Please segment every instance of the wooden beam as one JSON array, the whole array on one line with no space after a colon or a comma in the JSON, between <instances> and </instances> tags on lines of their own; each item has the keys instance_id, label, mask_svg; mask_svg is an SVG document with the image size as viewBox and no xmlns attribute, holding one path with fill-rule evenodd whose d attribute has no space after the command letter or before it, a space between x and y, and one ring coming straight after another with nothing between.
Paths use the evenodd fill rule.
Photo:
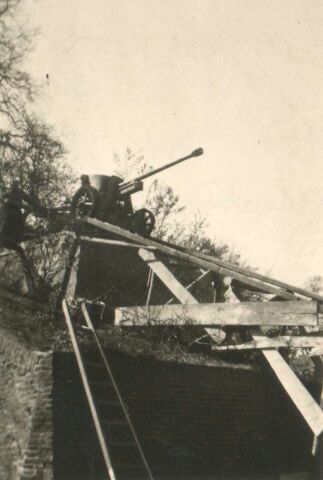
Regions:
<instances>
[{"instance_id":1,"label":"wooden beam","mask_svg":"<svg viewBox=\"0 0 323 480\"><path fill-rule=\"evenodd\" d=\"M277 295L282 298L289 300L295 300L296 297L291 293L247 276L247 275L235 272L217 265L213 262L199 258L176 249L157 242L130 232L115 225L92 218L86 217L79 222L81 222L89 224L133 241L149 247L154 247L158 250L170 256L181 259L205 269L214 271L224 276L230 276L244 284L258 289L261 291L272 293Z\"/></svg>"},{"instance_id":2,"label":"wooden beam","mask_svg":"<svg viewBox=\"0 0 323 480\"><path fill-rule=\"evenodd\" d=\"M323 345L319 346L316 345L311 351L309 354L309 356L315 358L313 357L318 357L322 358L323 354Z\"/></svg>"},{"instance_id":3,"label":"wooden beam","mask_svg":"<svg viewBox=\"0 0 323 480\"><path fill-rule=\"evenodd\" d=\"M146 325L172 325L231 326L249 326L253 325L274 326L282 325L287 326L298 325L317 326L317 303L308 301L259 303L252 302L236 303L224 303L192 304L191 295L176 279L176 283L167 269L167 285L176 296L182 298L183 304L167 305L155 305L139 307L120 307L115 310L115 320L116 324L139 326ZM165 279L166 275L162 270L167 268L158 261L153 264L155 273L161 278Z\"/></svg>"},{"instance_id":4,"label":"wooden beam","mask_svg":"<svg viewBox=\"0 0 323 480\"><path fill-rule=\"evenodd\" d=\"M268 362L279 380L282 386L288 394L302 415L314 434L318 437L323 433L323 413L320 407L289 366L285 361L279 352L273 349L274 350L263 350L262 352ZM254 340L258 342L266 338L266 336L259 327L254 327L249 330Z\"/></svg>"},{"instance_id":5,"label":"wooden beam","mask_svg":"<svg viewBox=\"0 0 323 480\"><path fill-rule=\"evenodd\" d=\"M170 271L161 261L157 259L153 253L145 249L141 248L138 252L139 256L145 261L152 270L162 281L176 298L180 301L185 304L198 304L197 300L193 296L176 278Z\"/></svg>"},{"instance_id":6,"label":"wooden beam","mask_svg":"<svg viewBox=\"0 0 323 480\"><path fill-rule=\"evenodd\" d=\"M312 360L315 366L315 373L316 381L319 385L319 403L322 410L323 408L323 356L314 356ZM318 456L323 454L323 450L322 439L316 436L315 435L313 441L312 452L313 456ZM323 465L321 464L322 473L323 471Z\"/></svg>"},{"instance_id":7,"label":"wooden beam","mask_svg":"<svg viewBox=\"0 0 323 480\"><path fill-rule=\"evenodd\" d=\"M14 255L17 253L14 251L7 251L0 253L0 258L6 257L7 256Z\"/></svg>"},{"instance_id":8,"label":"wooden beam","mask_svg":"<svg viewBox=\"0 0 323 480\"><path fill-rule=\"evenodd\" d=\"M213 273L213 272L209 271L211 270L203 271L201 268L202 273L198 277L185 287L188 291L189 290L198 283L202 280L204 279L204 281L206 277Z\"/></svg>"},{"instance_id":9,"label":"wooden beam","mask_svg":"<svg viewBox=\"0 0 323 480\"><path fill-rule=\"evenodd\" d=\"M136 248L137 249L142 248L142 244L136 244L123 241L116 240L104 239L96 237L80 236L80 240L83 241L89 242L98 243L116 246L132 248ZM146 247L147 249L151 249L155 250L155 247Z\"/></svg>"},{"instance_id":10,"label":"wooden beam","mask_svg":"<svg viewBox=\"0 0 323 480\"><path fill-rule=\"evenodd\" d=\"M144 249L140 249L138 253L141 257L149 266L152 270L160 279L167 287L176 298L182 303L186 305L198 305L198 302L192 294L183 286L163 263L157 259L153 253L149 251ZM214 329L205 329L208 335L215 340L217 340Z\"/></svg>"},{"instance_id":11,"label":"wooden beam","mask_svg":"<svg viewBox=\"0 0 323 480\"><path fill-rule=\"evenodd\" d=\"M74 240L74 245L72 245L71 250L69 256L69 261L66 272L67 278L67 283L64 297L70 300L75 298L76 291L77 285L77 279L78 269L80 254L80 245L78 240Z\"/></svg>"},{"instance_id":12,"label":"wooden beam","mask_svg":"<svg viewBox=\"0 0 323 480\"><path fill-rule=\"evenodd\" d=\"M213 346L212 349L217 351L238 350L264 349L283 348L304 348L321 347L323 350L323 337L317 336L292 336L279 336L270 338L266 336L263 340L257 341L252 341L240 344L234 345L229 345Z\"/></svg>"},{"instance_id":13,"label":"wooden beam","mask_svg":"<svg viewBox=\"0 0 323 480\"><path fill-rule=\"evenodd\" d=\"M185 252L205 260L210 261L224 268L230 269L232 272L236 272L261 281L278 287L301 295L319 301L323 302L323 296L299 287L290 284L285 282L280 281L253 271L248 270L238 266L203 253L190 250L186 249L183 249Z\"/></svg>"},{"instance_id":14,"label":"wooden beam","mask_svg":"<svg viewBox=\"0 0 323 480\"><path fill-rule=\"evenodd\" d=\"M201 270L203 273L189 284L184 287L186 288L184 289L189 290L198 283L202 280L204 279L211 274L213 274L214 273L209 270L207 271L203 271L201 268ZM171 297L166 303L166 304L170 304L174 301L174 297Z\"/></svg>"},{"instance_id":15,"label":"wooden beam","mask_svg":"<svg viewBox=\"0 0 323 480\"><path fill-rule=\"evenodd\" d=\"M286 362L279 352L273 348L268 350L262 350L262 353L266 359L283 387L311 429L315 436L319 438L319 443L322 447L323 425L323 413L319 406L305 387ZM262 341L267 337L259 327L252 327L248 329L251 336L256 343ZM236 296L236 300L239 301L239 300Z\"/></svg>"}]
</instances>

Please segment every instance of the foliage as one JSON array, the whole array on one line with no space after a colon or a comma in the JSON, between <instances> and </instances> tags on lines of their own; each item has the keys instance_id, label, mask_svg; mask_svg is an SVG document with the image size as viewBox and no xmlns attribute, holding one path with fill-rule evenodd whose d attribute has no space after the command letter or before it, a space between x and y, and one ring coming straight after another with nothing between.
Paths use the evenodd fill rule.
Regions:
<instances>
[{"instance_id":1,"label":"foliage","mask_svg":"<svg viewBox=\"0 0 323 480\"><path fill-rule=\"evenodd\" d=\"M316 275L309 278L306 283L306 288L312 292L318 294L323 291L323 280L322 276Z\"/></svg>"},{"instance_id":2,"label":"foliage","mask_svg":"<svg viewBox=\"0 0 323 480\"><path fill-rule=\"evenodd\" d=\"M153 212L156 218L156 223L154 231L154 236L161 239L168 240L170 239L171 232L174 231L178 223L177 216L185 210L185 208L179 204L179 196L175 194L173 189L169 186L162 184L160 184L158 180L154 180L149 189L145 201L145 206Z\"/></svg>"},{"instance_id":3,"label":"foliage","mask_svg":"<svg viewBox=\"0 0 323 480\"><path fill-rule=\"evenodd\" d=\"M153 168L145 162L144 157L141 152L134 152L129 148L127 148L125 154L122 156L116 153L113 154L114 172L115 174L125 180L129 180L146 172Z\"/></svg>"},{"instance_id":4,"label":"foliage","mask_svg":"<svg viewBox=\"0 0 323 480\"><path fill-rule=\"evenodd\" d=\"M73 241L72 237L65 233L51 233L45 232L45 235L27 243L26 246L26 254L32 263L35 273L35 289L34 294L37 298L50 303L53 308L55 308L58 297L61 291L61 287L66 267L68 263L69 255Z\"/></svg>"}]
</instances>

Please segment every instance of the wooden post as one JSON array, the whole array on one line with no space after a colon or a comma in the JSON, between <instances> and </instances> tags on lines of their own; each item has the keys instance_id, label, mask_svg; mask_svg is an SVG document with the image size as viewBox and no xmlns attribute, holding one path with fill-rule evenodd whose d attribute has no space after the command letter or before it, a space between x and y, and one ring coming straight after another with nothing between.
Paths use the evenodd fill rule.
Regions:
<instances>
[{"instance_id":1,"label":"wooden post","mask_svg":"<svg viewBox=\"0 0 323 480\"><path fill-rule=\"evenodd\" d=\"M26 292L28 295L32 295L35 289L36 284L37 274L32 263L32 261L27 258L25 251L24 244L20 245L17 245L15 251L18 255L21 261L24 276L24 280Z\"/></svg>"},{"instance_id":2,"label":"wooden post","mask_svg":"<svg viewBox=\"0 0 323 480\"><path fill-rule=\"evenodd\" d=\"M213 276L213 284L215 291L215 303L222 303L226 301L225 294L225 287L223 282L223 278L219 275L214 273Z\"/></svg>"},{"instance_id":3,"label":"wooden post","mask_svg":"<svg viewBox=\"0 0 323 480\"><path fill-rule=\"evenodd\" d=\"M271 350L263 350L262 352L268 362L285 390L293 401L314 434L319 437L323 431L323 413L320 407L289 366L278 351L273 349ZM259 341L265 336L258 326L249 330L254 340Z\"/></svg>"},{"instance_id":4,"label":"wooden post","mask_svg":"<svg viewBox=\"0 0 323 480\"><path fill-rule=\"evenodd\" d=\"M280 354L276 349L262 350L262 352L281 384L311 429L315 436L321 439L323 430L323 413L320 407ZM259 342L265 338L268 338L266 336L259 327L250 327L249 331L254 341Z\"/></svg>"},{"instance_id":5,"label":"wooden post","mask_svg":"<svg viewBox=\"0 0 323 480\"><path fill-rule=\"evenodd\" d=\"M57 300L56 305L57 310L59 309L63 298L73 298L75 297L77 278L77 270L80 252L80 246L79 241L76 237L72 243L68 256L68 258L61 289L59 296Z\"/></svg>"},{"instance_id":6,"label":"wooden post","mask_svg":"<svg viewBox=\"0 0 323 480\"><path fill-rule=\"evenodd\" d=\"M314 476L315 480L321 480L323 477L323 434L318 436L314 436L313 444L312 453L315 459L315 465L314 470L315 468ZM319 385L319 403L322 410L323 407L323 360L322 356L313 356L312 359L316 368L316 378Z\"/></svg>"},{"instance_id":7,"label":"wooden post","mask_svg":"<svg viewBox=\"0 0 323 480\"><path fill-rule=\"evenodd\" d=\"M323 435L322 433L317 437L316 438L316 448L315 457L314 476L314 480L322 480L323 478Z\"/></svg>"},{"instance_id":8,"label":"wooden post","mask_svg":"<svg viewBox=\"0 0 323 480\"><path fill-rule=\"evenodd\" d=\"M158 260L152 252L144 249L140 249L138 253L141 257L150 267L153 271L163 282L171 292L181 303L186 304L198 304L198 302L192 294L182 285L162 262ZM216 342L217 340L216 332L212 329L205 329L208 334L213 338Z\"/></svg>"}]
</instances>

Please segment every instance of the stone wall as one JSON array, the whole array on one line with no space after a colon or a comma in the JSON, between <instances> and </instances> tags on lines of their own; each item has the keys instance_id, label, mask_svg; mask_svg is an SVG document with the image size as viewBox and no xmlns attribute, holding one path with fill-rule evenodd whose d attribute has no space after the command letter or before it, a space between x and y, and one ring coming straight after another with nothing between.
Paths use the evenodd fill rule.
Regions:
<instances>
[{"instance_id":1,"label":"stone wall","mask_svg":"<svg viewBox=\"0 0 323 480\"><path fill-rule=\"evenodd\" d=\"M5 331L1 331L0 344L0 478L8 480L49 480L53 478L52 471L52 436L53 432L52 419L52 353L32 351L18 341L19 340Z\"/></svg>"}]
</instances>

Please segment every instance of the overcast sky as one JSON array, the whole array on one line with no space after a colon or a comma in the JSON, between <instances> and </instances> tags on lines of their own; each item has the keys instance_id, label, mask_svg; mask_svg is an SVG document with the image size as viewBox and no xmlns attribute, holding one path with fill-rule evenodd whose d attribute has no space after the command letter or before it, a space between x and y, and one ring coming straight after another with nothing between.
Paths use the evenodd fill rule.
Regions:
<instances>
[{"instance_id":1,"label":"overcast sky","mask_svg":"<svg viewBox=\"0 0 323 480\"><path fill-rule=\"evenodd\" d=\"M262 272L302 285L309 276L323 273L322 161L323 149L323 2L319 0L90 0L28 0L29 22L40 26L40 35L28 63L29 69L43 86L42 97L37 106L49 122L56 125L70 151L69 160L80 173L110 173L112 152L122 154L127 147L144 153L148 162L156 166L175 159L201 146L206 154L160 175L159 179L173 186L191 215L196 209L208 214L210 234L231 245Z\"/></svg>"}]
</instances>

